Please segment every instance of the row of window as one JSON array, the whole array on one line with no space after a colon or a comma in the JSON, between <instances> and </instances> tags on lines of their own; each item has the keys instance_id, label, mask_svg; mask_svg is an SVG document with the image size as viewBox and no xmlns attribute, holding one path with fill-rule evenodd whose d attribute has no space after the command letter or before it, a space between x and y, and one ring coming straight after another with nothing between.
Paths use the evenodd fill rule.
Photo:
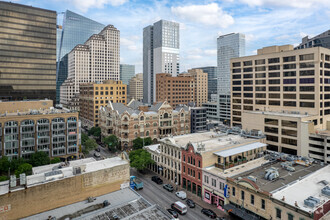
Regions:
<instances>
[{"instance_id":1,"label":"row of window","mask_svg":"<svg viewBox=\"0 0 330 220\"><path fill-rule=\"evenodd\" d=\"M255 204L255 197L252 193L250 196L250 204L253 205ZM265 200L263 199L261 199L261 209L265 210L266 206ZM241 200L244 201L245 199L245 191L241 190L240 196L241 194ZM235 196L236 196L236 188L234 187L232 187L232 195Z\"/></svg>"}]
</instances>

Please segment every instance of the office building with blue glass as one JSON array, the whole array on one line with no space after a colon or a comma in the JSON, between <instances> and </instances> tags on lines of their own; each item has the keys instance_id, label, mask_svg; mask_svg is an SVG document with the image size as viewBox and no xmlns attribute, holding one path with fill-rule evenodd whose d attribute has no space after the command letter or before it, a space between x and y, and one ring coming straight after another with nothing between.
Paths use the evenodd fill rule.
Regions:
<instances>
[{"instance_id":1,"label":"office building with blue glass","mask_svg":"<svg viewBox=\"0 0 330 220\"><path fill-rule=\"evenodd\" d=\"M122 82L124 84L128 86L131 78L135 76L135 65L124 64L120 64L120 79ZM127 92L129 91L129 87L127 87Z\"/></svg>"},{"instance_id":2,"label":"office building with blue glass","mask_svg":"<svg viewBox=\"0 0 330 220\"><path fill-rule=\"evenodd\" d=\"M63 21L63 25L61 26L58 25L57 34L57 57L56 90L56 103L59 103L60 97L60 87L67 78L68 74L68 54L76 45L80 44L84 44L93 34L97 34L102 31L105 25L92 20L68 10L64 14Z\"/></svg>"}]
</instances>

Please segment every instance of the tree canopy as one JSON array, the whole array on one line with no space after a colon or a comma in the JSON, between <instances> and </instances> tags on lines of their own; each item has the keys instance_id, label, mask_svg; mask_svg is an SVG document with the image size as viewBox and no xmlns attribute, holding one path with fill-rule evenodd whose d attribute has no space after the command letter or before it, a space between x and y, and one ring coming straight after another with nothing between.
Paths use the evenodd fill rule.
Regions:
<instances>
[{"instance_id":1,"label":"tree canopy","mask_svg":"<svg viewBox=\"0 0 330 220\"><path fill-rule=\"evenodd\" d=\"M137 149L139 150L134 150L129 153L130 163L131 167L133 167L140 171L144 170L149 164L153 164L154 162L151 158L151 154L145 150L143 149Z\"/></svg>"},{"instance_id":2,"label":"tree canopy","mask_svg":"<svg viewBox=\"0 0 330 220\"><path fill-rule=\"evenodd\" d=\"M52 164L58 163L61 162L61 159L57 157L56 157L50 160L51 165Z\"/></svg>"},{"instance_id":3,"label":"tree canopy","mask_svg":"<svg viewBox=\"0 0 330 220\"><path fill-rule=\"evenodd\" d=\"M85 145L84 153L88 153L88 152L97 148L98 146L98 145L94 139L89 139L85 142L84 147Z\"/></svg>"},{"instance_id":4,"label":"tree canopy","mask_svg":"<svg viewBox=\"0 0 330 220\"><path fill-rule=\"evenodd\" d=\"M88 135L92 135L96 137L101 137L101 128L99 127L93 127L88 131Z\"/></svg>"},{"instance_id":5,"label":"tree canopy","mask_svg":"<svg viewBox=\"0 0 330 220\"><path fill-rule=\"evenodd\" d=\"M40 151L33 153L30 158L29 162L33 167L38 166L40 166L50 164L50 159L47 153Z\"/></svg>"},{"instance_id":6,"label":"tree canopy","mask_svg":"<svg viewBox=\"0 0 330 220\"><path fill-rule=\"evenodd\" d=\"M88 139L89 139L88 135L87 135L83 133L82 132L81 139L83 146Z\"/></svg>"},{"instance_id":7,"label":"tree canopy","mask_svg":"<svg viewBox=\"0 0 330 220\"><path fill-rule=\"evenodd\" d=\"M32 173L32 165L28 163L24 163L20 165L19 165L18 169L15 172L16 177L20 177L19 176L21 173L25 173L27 175L31 175Z\"/></svg>"},{"instance_id":8,"label":"tree canopy","mask_svg":"<svg viewBox=\"0 0 330 220\"><path fill-rule=\"evenodd\" d=\"M137 138L133 140L133 149L135 150L142 149L143 147L143 140L144 142L144 146L147 146L152 144L152 139L150 137L144 138L137 137Z\"/></svg>"},{"instance_id":9,"label":"tree canopy","mask_svg":"<svg viewBox=\"0 0 330 220\"><path fill-rule=\"evenodd\" d=\"M116 151L118 149L119 145L119 141L117 137L118 136L112 135L109 136L105 138L104 137L103 143L105 143L108 147L110 151Z\"/></svg>"}]
</instances>

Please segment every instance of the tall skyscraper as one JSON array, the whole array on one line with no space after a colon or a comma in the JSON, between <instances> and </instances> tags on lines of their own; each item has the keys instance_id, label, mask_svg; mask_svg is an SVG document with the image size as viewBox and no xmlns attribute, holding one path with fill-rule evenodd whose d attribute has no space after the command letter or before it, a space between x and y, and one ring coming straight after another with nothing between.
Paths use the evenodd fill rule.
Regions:
<instances>
[{"instance_id":1,"label":"tall skyscraper","mask_svg":"<svg viewBox=\"0 0 330 220\"><path fill-rule=\"evenodd\" d=\"M77 45L68 55L68 77L60 88L60 103L64 106L73 109L78 110L78 105L74 100L75 96L79 97L79 85L83 83L98 82L102 82L105 80L119 80L120 40L120 32L112 25L108 25L98 34L93 35L82 45Z\"/></svg>"},{"instance_id":2,"label":"tall skyscraper","mask_svg":"<svg viewBox=\"0 0 330 220\"><path fill-rule=\"evenodd\" d=\"M211 95L213 94L217 94L217 67L215 66L207 66L209 67L204 67L192 68L195 69L199 69L203 70L203 72L208 74L208 101L211 101Z\"/></svg>"},{"instance_id":3,"label":"tall skyscraper","mask_svg":"<svg viewBox=\"0 0 330 220\"><path fill-rule=\"evenodd\" d=\"M217 61L218 71L217 70L218 77L217 86L218 100L217 98L218 106L218 119L229 125L231 116L230 113L230 88L231 84L230 73L230 59L233 58L240 57L245 55L245 35L238 33L232 33L225 35L219 36L217 40Z\"/></svg>"},{"instance_id":4,"label":"tall skyscraper","mask_svg":"<svg viewBox=\"0 0 330 220\"><path fill-rule=\"evenodd\" d=\"M129 83L130 90L129 91L129 97L130 99L134 99L138 101L142 101L143 99L143 75L142 73L138 73L132 78L131 79Z\"/></svg>"},{"instance_id":5,"label":"tall skyscraper","mask_svg":"<svg viewBox=\"0 0 330 220\"><path fill-rule=\"evenodd\" d=\"M57 32L58 36L57 47L57 63L56 98L56 102L59 103L60 93L60 87L67 78L68 74L68 54L75 46L79 44L83 44L92 34L97 34L106 26L80 15L68 10L64 13L63 22L63 26L58 25Z\"/></svg>"},{"instance_id":6,"label":"tall skyscraper","mask_svg":"<svg viewBox=\"0 0 330 220\"><path fill-rule=\"evenodd\" d=\"M127 85L127 89L129 92L129 86L128 86L131 79L131 78L135 76L135 65L124 64L120 64L120 80L121 80L123 84Z\"/></svg>"},{"instance_id":7,"label":"tall skyscraper","mask_svg":"<svg viewBox=\"0 0 330 220\"><path fill-rule=\"evenodd\" d=\"M25 98L30 99L55 99L56 81L56 12L24 5L0 1L0 28L1 32L0 39L0 100L21 100Z\"/></svg>"},{"instance_id":8,"label":"tall skyscraper","mask_svg":"<svg viewBox=\"0 0 330 220\"><path fill-rule=\"evenodd\" d=\"M143 102L151 104L156 101L156 73L169 73L173 76L177 76L180 70L179 61L179 23L164 20L160 20L152 25L148 26L143 29L143 81L144 85L143 98Z\"/></svg>"}]
</instances>

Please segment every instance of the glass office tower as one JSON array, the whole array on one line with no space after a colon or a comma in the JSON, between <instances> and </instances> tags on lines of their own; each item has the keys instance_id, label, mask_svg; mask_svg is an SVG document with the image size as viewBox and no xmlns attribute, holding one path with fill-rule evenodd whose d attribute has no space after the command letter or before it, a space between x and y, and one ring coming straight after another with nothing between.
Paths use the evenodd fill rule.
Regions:
<instances>
[{"instance_id":1,"label":"glass office tower","mask_svg":"<svg viewBox=\"0 0 330 220\"><path fill-rule=\"evenodd\" d=\"M124 64L120 64L120 79L123 83L123 84L127 85L127 94L129 91L129 83L131 78L135 76L135 65Z\"/></svg>"},{"instance_id":2,"label":"glass office tower","mask_svg":"<svg viewBox=\"0 0 330 220\"><path fill-rule=\"evenodd\" d=\"M105 26L105 25L101 24L97 22L75 13L71 11L67 10L64 15L63 22L63 26L58 26L57 34L61 34L59 41L57 42L57 46L58 54L57 61L56 95L56 103L59 103L60 93L60 87L67 78L68 72L68 57L67 55L76 45L85 43L91 35L100 33Z\"/></svg>"}]
</instances>

